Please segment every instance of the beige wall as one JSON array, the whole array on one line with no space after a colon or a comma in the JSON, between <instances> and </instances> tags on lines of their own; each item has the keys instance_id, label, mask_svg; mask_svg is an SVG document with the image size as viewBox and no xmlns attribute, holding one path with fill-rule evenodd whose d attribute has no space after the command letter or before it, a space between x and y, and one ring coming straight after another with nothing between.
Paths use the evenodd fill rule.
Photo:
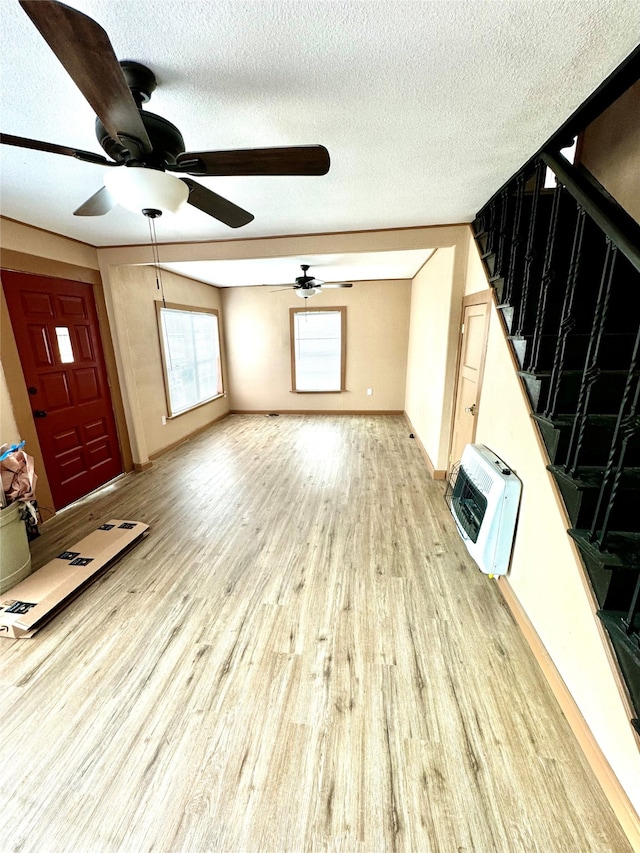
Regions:
<instances>
[{"instance_id":1,"label":"beige wall","mask_svg":"<svg viewBox=\"0 0 640 853\"><path fill-rule=\"evenodd\" d=\"M637 82L606 111L587 128L582 137L580 151L580 161L587 168L627 211L636 221L640 223L640 82Z\"/></svg>"},{"instance_id":2,"label":"beige wall","mask_svg":"<svg viewBox=\"0 0 640 853\"><path fill-rule=\"evenodd\" d=\"M131 437L134 462L140 466L146 465L151 457L176 444L228 412L230 406L225 396L162 423L162 418L167 416L167 409L155 302L161 301L154 270L147 266L119 266L103 271L106 298L112 330L128 426ZM201 308L221 309L220 293L217 288L164 271L162 281L166 302ZM228 375L223 353L223 376Z\"/></svg>"},{"instance_id":3,"label":"beige wall","mask_svg":"<svg viewBox=\"0 0 640 853\"><path fill-rule=\"evenodd\" d=\"M468 296L472 294L486 290L488 285L487 278L479 256L479 250L475 240L471 229L469 229L468 238L468 244L467 265L465 275L465 282L464 295Z\"/></svg>"},{"instance_id":4,"label":"beige wall","mask_svg":"<svg viewBox=\"0 0 640 853\"><path fill-rule=\"evenodd\" d=\"M0 444L15 444L20 438L20 432L14 414L13 407L8 389L3 365L0 361Z\"/></svg>"},{"instance_id":5,"label":"beige wall","mask_svg":"<svg viewBox=\"0 0 640 853\"><path fill-rule=\"evenodd\" d=\"M580 560L566 531L569 524L557 500L552 477L546 470L547 458L530 415L528 402L515 371L498 311L492 307L482 398L478 411L476 442L485 444L505 461L520 477L523 487L516 539L508 581L572 695L601 748L638 812L640 808L640 756L606 654L600 628L583 581ZM469 292L475 292L478 281L485 279L478 253L469 252Z\"/></svg>"},{"instance_id":6,"label":"beige wall","mask_svg":"<svg viewBox=\"0 0 640 853\"><path fill-rule=\"evenodd\" d=\"M369 359L347 356L347 394L323 396L323 405L318 404L320 395L293 395L290 391L290 365L288 351L288 326L272 322L278 307L286 308L301 301L293 293L269 294L266 287L256 298L262 302L252 302L251 289L223 289L223 318L229 354L226 386L234 393L233 407L254 410L390 411L403 409L410 282L389 283L396 288L388 309L385 282L358 282L354 288L321 295L326 304L360 305L357 311L348 312L349 353L361 347L367 348ZM132 306L128 299L134 294L133 306L138 307L137 283L141 272L135 265L148 263L148 245L98 249L99 265L104 285L133 458L139 466L167 446L165 435L177 441L183 432L172 424L159 428L157 399L146 390L158 383L151 381L148 387L142 374L154 369L137 367L140 345L129 338L137 322L127 319ZM341 254L449 247L468 233L467 227L446 225L421 228L219 241L207 243L163 244L162 262L288 257L304 258L310 254ZM257 363L251 348L260 347L266 361ZM225 405L218 401L211 419L225 413ZM144 305L153 286L146 280ZM254 380L257 372L267 380L259 383ZM366 387L374 388L373 396L366 396ZM361 302L359 293L367 293L369 298ZM246 315L240 308L246 300ZM156 410L148 411L149 400ZM380 327L385 327L385 334L379 335Z\"/></svg>"},{"instance_id":7,"label":"beige wall","mask_svg":"<svg viewBox=\"0 0 640 853\"><path fill-rule=\"evenodd\" d=\"M449 447L453 413L456 363L468 244L468 229L464 229L459 243L455 246L438 249L414 279L412 285L410 330L409 335L405 410L428 456L434 470L442 472L448 468Z\"/></svg>"},{"instance_id":8,"label":"beige wall","mask_svg":"<svg viewBox=\"0 0 640 853\"><path fill-rule=\"evenodd\" d=\"M228 288L222 290L231 394L231 408L236 411L403 411L411 284L408 280L356 282L353 288L328 291L310 300L313 308L347 306L346 391L341 393L298 394L291 391L290 307L304 308L303 301L291 290L276 291L266 287ZM370 397L366 392L367 388L374 389Z\"/></svg>"},{"instance_id":9,"label":"beige wall","mask_svg":"<svg viewBox=\"0 0 640 853\"><path fill-rule=\"evenodd\" d=\"M11 220L0 218L0 244L2 248L2 265L6 267L5 258L5 252L18 252L55 262L69 264L82 268L98 270L98 261L95 248L84 243Z\"/></svg>"}]
</instances>

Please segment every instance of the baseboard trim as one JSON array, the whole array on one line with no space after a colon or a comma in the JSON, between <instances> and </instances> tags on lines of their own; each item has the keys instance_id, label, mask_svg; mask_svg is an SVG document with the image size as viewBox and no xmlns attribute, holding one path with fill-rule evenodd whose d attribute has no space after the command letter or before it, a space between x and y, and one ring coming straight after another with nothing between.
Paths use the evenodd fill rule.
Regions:
<instances>
[{"instance_id":1,"label":"baseboard trim","mask_svg":"<svg viewBox=\"0 0 640 853\"><path fill-rule=\"evenodd\" d=\"M319 410L299 409L279 409L257 410L248 410L232 409L228 414L241 415L330 415L365 416L369 415L400 416L404 413L400 410L331 410L323 409Z\"/></svg>"},{"instance_id":2,"label":"baseboard trim","mask_svg":"<svg viewBox=\"0 0 640 853\"><path fill-rule=\"evenodd\" d=\"M499 578L498 585L503 597L528 643L586 758L605 794L633 849L640 852L640 818L599 746L565 683L516 595L507 578L503 576Z\"/></svg>"},{"instance_id":3,"label":"baseboard trim","mask_svg":"<svg viewBox=\"0 0 640 853\"><path fill-rule=\"evenodd\" d=\"M153 464L151 460L149 460L143 463L134 463L134 471L137 473L141 473L151 468Z\"/></svg>"},{"instance_id":4,"label":"baseboard trim","mask_svg":"<svg viewBox=\"0 0 640 853\"><path fill-rule=\"evenodd\" d=\"M412 424L410 418L404 410L403 415L424 459L432 479L437 480L445 480L447 472L444 470L436 469L431 460L415 429Z\"/></svg>"},{"instance_id":5,"label":"baseboard trim","mask_svg":"<svg viewBox=\"0 0 640 853\"><path fill-rule=\"evenodd\" d=\"M157 451L149 454L149 459L154 460L175 449L208 429L228 416L232 412L226 412L221 415L208 422L208 423L194 430L177 441L170 444ZM146 467L138 469L136 466L136 470L146 470L151 466L151 462L143 463Z\"/></svg>"}]
</instances>

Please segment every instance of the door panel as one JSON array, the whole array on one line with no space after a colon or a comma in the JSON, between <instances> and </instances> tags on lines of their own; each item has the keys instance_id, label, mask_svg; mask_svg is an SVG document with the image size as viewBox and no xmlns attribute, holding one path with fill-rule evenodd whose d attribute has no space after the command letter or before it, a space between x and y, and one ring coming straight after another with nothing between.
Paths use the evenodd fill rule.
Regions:
<instances>
[{"instance_id":1,"label":"door panel","mask_svg":"<svg viewBox=\"0 0 640 853\"><path fill-rule=\"evenodd\" d=\"M92 287L88 284L27 274L2 271L3 284L19 354L34 413L34 420L55 505L58 510L123 472Z\"/></svg>"},{"instance_id":2,"label":"door panel","mask_svg":"<svg viewBox=\"0 0 640 853\"><path fill-rule=\"evenodd\" d=\"M463 323L461 335L459 364L450 459L450 466L460 460L465 445L474 441L476 419L479 402L486 348L491 294L487 291L466 298L463 303Z\"/></svg>"}]
</instances>

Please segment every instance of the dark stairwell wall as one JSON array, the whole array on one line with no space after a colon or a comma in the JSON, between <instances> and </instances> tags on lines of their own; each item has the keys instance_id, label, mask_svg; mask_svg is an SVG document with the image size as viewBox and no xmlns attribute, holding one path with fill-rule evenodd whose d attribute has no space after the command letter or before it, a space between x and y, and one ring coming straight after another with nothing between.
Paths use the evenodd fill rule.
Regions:
<instances>
[{"instance_id":1,"label":"dark stairwell wall","mask_svg":"<svg viewBox=\"0 0 640 853\"><path fill-rule=\"evenodd\" d=\"M580 161L627 212L640 224L640 81L634 85L585 130L581 142L579 152Z\"/></svg>"}]
</instances>

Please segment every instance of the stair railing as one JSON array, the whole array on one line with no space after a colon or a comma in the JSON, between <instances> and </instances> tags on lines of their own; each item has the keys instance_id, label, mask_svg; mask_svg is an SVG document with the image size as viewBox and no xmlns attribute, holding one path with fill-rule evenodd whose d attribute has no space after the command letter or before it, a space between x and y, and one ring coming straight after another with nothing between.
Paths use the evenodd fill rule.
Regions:
<instances>
[{"instance_id":1,"label":"stair railing","mask_svg":"<svg viewBox=\"0 0 640 853\"><path fill-rule=\"evenodd\" d=\"M527 235L522 285L519 289L519 306L514 317L513 329L515 334L519 336L525 334L528 324L528 315L527 308L530 303L531 282L537 280L537 275L543 261L543 252L540 247L542 242L540 232L547 233L547 223L541 213L541 195L544 185L546 166L542 161L538 159L533 174L533 188L529 224ZM528 174L524 172L525 180Z\"/></svg>"},{"instance_id":2,"label":"stair railing","mask_svg":"<svg viewBox=\"0 0 640 853\"><path fill-rule=\"evenodd\" d=\"M558 330L558 334L546 404L543 410L546 418L553 418L556 413L562 375L566 361L566 349L569 336L576 326L576 319L574 315L574 305L578 280L583 256L583 244L586 216L584 212L580 207L578 214L572 248L568 279Z\"/></svg>"},{"instance_id":3,"label":"stair railing","mask_svg":"<svg viewBox=\"0 0 640 853\"><path fill-rule=\"evenodd\" d=\"M624 474L625 460L630 443L640 432L640 377L638 373L640 366L640 326L636 339L622 401L615 428L610 453L607 462L589 535L590 540L597 543L602 550L606 549L607 536L609 532L611 515L617 502L620 485Z\"/></svg>"},{"instance_id":4,"label":"stair railing","mask_svg":"<svg viewBox=\"0 0 640 853\"><path fill-rule=\"evenodd\" d=\"M593 236L586 231L586 222L607 236L597 292L594 298L591 329L584 328L588 340L570 436L563 458L556 460L571 477L579 476L589 421L598 409L591 403L594 389L605 381L601 357L618 258L622 255L640 273L640 228L606 193L586 171L576 169L560 154L543 153L535 164L529 164L484 208L479 217L480 227L487 232L485 254L496 257L490 278L500 286L499 299L505 320L514 338L525 334L530 340L524 363L524 372L535 372L540 367L543 336L557 336L545 398L537 401L536 410L550 420L557 416L561 384L566 372L567 343L576 326L576 312L584 278L595 275L585 259L585 245ZM602 550L606 549L612 514L617 503L629 445L640 432L639 384L640 358L640 332L639 328L597 502L589 532L589 539ZM542 209L541 201L547 167L556 174L557 184L553 194L550 215ZM559 305L550 298L555 287L565 289L561 309L557 315L551 310ZM566 256L566 239L571 230L571 252Z\"/></svg>"},{"instance_id":5,"label":"stair railing","mask_svg":"<svg viewBox=\"0 0 640 853\"><path fill-rule=\"evenodd\" d=\"M521 367L519 371L531 401L532 412L553 462L549 466L565 499L573 527L569 532L577 543L615 653L635 709L632 725L640 736L640 681L636 669L640 661L640 526L633 507L640 494L640 329L635 302L640 285L640 227L585 168L572 166L560 152L640 78L640 50L639 46L524 166L482 207L473 226L490 283L494 286L503 323ZM556 175L556 188L550 192L544 187L547 168Z\"/></svg>"},{"instance_id":6,"label":"stair railing","mask_svg":"<svg viewBox=\"0 0 640 853\"><path fill-rule=\"evenodd\" d=\"M595 384L601 376L601 369L599 362L602 342L612 290L617 254L617 247L607 238L607 251L601 277L601 282L595 309L593 323L578 398L575 416L567 453L566 469L572 476L576 476L581 460L581 451L590 410L590 398Z\"/></svg>"}]
</instances>

